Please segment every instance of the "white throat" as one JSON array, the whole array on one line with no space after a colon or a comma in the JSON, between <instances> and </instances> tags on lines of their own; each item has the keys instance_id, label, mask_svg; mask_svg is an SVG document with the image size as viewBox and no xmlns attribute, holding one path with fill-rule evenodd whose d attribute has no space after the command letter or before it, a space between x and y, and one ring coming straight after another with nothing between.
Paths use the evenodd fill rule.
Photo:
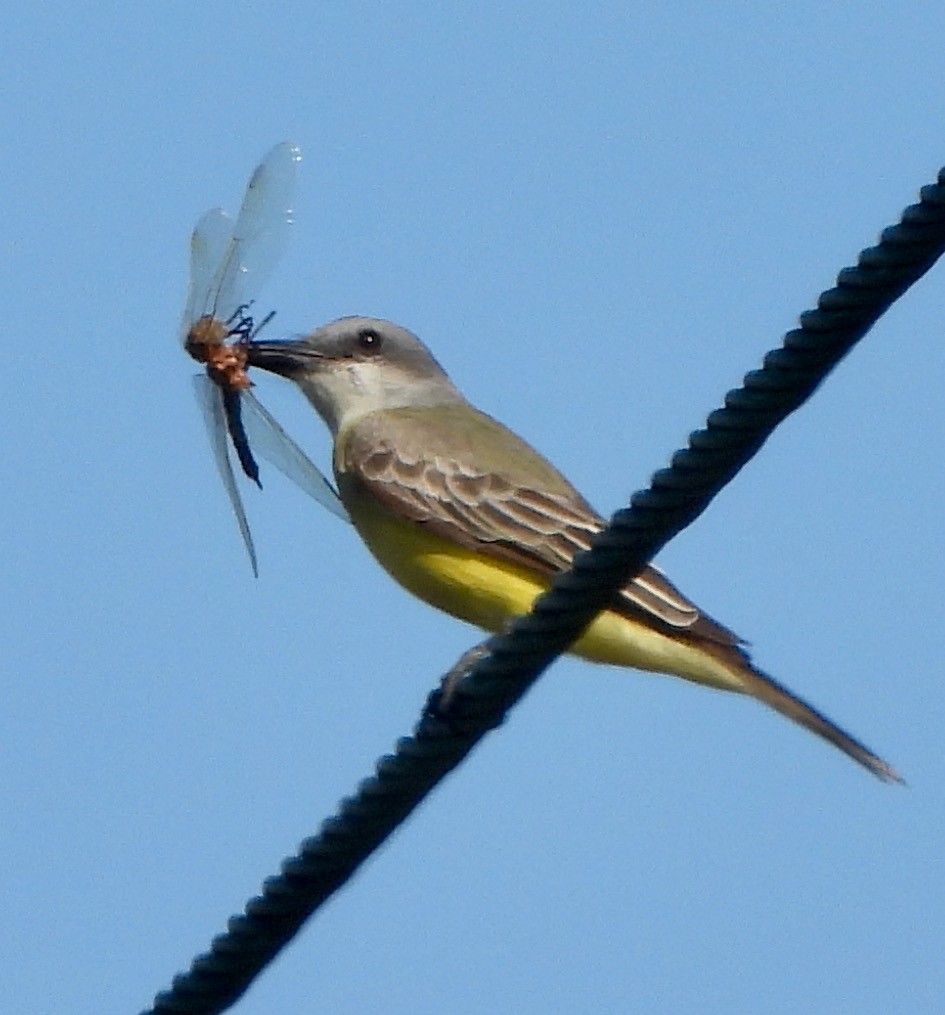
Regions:
<instances>
[{"instance_id":1,"label":"white throat","mask_svg":"<svg viewBox=\"0 0 945 1015\"><path fill-rule=\"evenodd\" d=\"M449 379L439 374L426 378L406 373L387 363L349 361L342 363L333 363L328 369L314 370L298 378L297 383L303 393L326 423L333 436L361 417L377 411L398 408L453 404L466 401Z\"/></svg>"}]
</instances>

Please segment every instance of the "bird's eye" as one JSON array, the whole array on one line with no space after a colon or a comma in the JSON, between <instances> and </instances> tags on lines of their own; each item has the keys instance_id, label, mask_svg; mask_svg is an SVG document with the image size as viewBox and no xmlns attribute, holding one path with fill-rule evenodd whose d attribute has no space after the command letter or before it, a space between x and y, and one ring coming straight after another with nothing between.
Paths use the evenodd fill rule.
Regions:
<instances>
[{"instance_id":1,"label":"bird's eye","mask_svg":"<svg viewBox=\"0 0 945 1015\"><path fill-rule=\"evenodd\" d=\"M363 351L369 353L375 353L379 351L383 342L381 334L373 328L366 328L359 331L357 336L359 348Z\"/></svg>"}]
</instances>

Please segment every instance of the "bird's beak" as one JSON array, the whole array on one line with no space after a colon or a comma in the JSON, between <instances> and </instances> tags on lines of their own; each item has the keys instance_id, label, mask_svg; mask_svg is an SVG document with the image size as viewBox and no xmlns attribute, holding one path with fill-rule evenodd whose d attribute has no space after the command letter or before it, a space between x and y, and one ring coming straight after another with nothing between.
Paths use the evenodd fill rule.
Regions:
<instances>
[{"instance_id":1,"label":"bird's beak","mask_svg":"<svg viewBox=\"0 0 945 1015\"><path fill-rule=\"evenodd\" d=\"M254 341L246 345L247 365L265 370L290 379L300 373L311 370L322 357L307 343L302 338L272 341Z\"/></svg>"}]
</instances>

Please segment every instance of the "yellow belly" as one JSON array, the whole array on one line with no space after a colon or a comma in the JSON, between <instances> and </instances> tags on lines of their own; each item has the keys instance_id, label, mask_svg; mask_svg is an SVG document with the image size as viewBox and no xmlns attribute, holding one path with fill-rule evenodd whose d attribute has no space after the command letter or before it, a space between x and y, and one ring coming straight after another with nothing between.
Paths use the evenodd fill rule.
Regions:
<instances>
[{"instance_id":1,"label":"yellow belly","mask_svg":"<svg viewBox=\"0 0 945 1015\"><path fill-rule=\"evenodd\" d=\"M501 632L512 618L528 612L537 596L548 588L548 581L525 568L485 556L423 531L418 525L389 518L374 505L347 505L353 522L372 554L396 581L420 599L464 621L491 632ZM601 612L569 651L591 661L672 674L700 683L729 690L743 690L739 678L714 657L692 645L678 641L647 626L610 611Z\"/></svg>"}]
</instances>

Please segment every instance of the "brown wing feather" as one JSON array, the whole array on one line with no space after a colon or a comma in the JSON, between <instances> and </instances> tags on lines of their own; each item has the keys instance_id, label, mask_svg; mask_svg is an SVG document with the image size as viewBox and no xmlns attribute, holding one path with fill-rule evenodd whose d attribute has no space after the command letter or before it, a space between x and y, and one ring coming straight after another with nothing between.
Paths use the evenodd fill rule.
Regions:
<instances>
[{"instance_id":1,"label":"brown wing feather","mask_svg":"<svg viewBox=\"0 0 945 1015\"><path fill-rule=\"evenodd\" d=\"M347 438L337 465L339 483L359 481L377 500L442 537L499 559L532 568L550 577L568 568L576 553L588 549L595 534L603 529L606 523L557 472L558 491L550 492L515 483L501 473L477 470L447 454L419 454L374 434L354 432ZM737 647L741 639L698 609L656 567L649 565L623 589L613 604L615 610L659 628L668 629L724 646Z\"/></svg>"}]
</instances>

